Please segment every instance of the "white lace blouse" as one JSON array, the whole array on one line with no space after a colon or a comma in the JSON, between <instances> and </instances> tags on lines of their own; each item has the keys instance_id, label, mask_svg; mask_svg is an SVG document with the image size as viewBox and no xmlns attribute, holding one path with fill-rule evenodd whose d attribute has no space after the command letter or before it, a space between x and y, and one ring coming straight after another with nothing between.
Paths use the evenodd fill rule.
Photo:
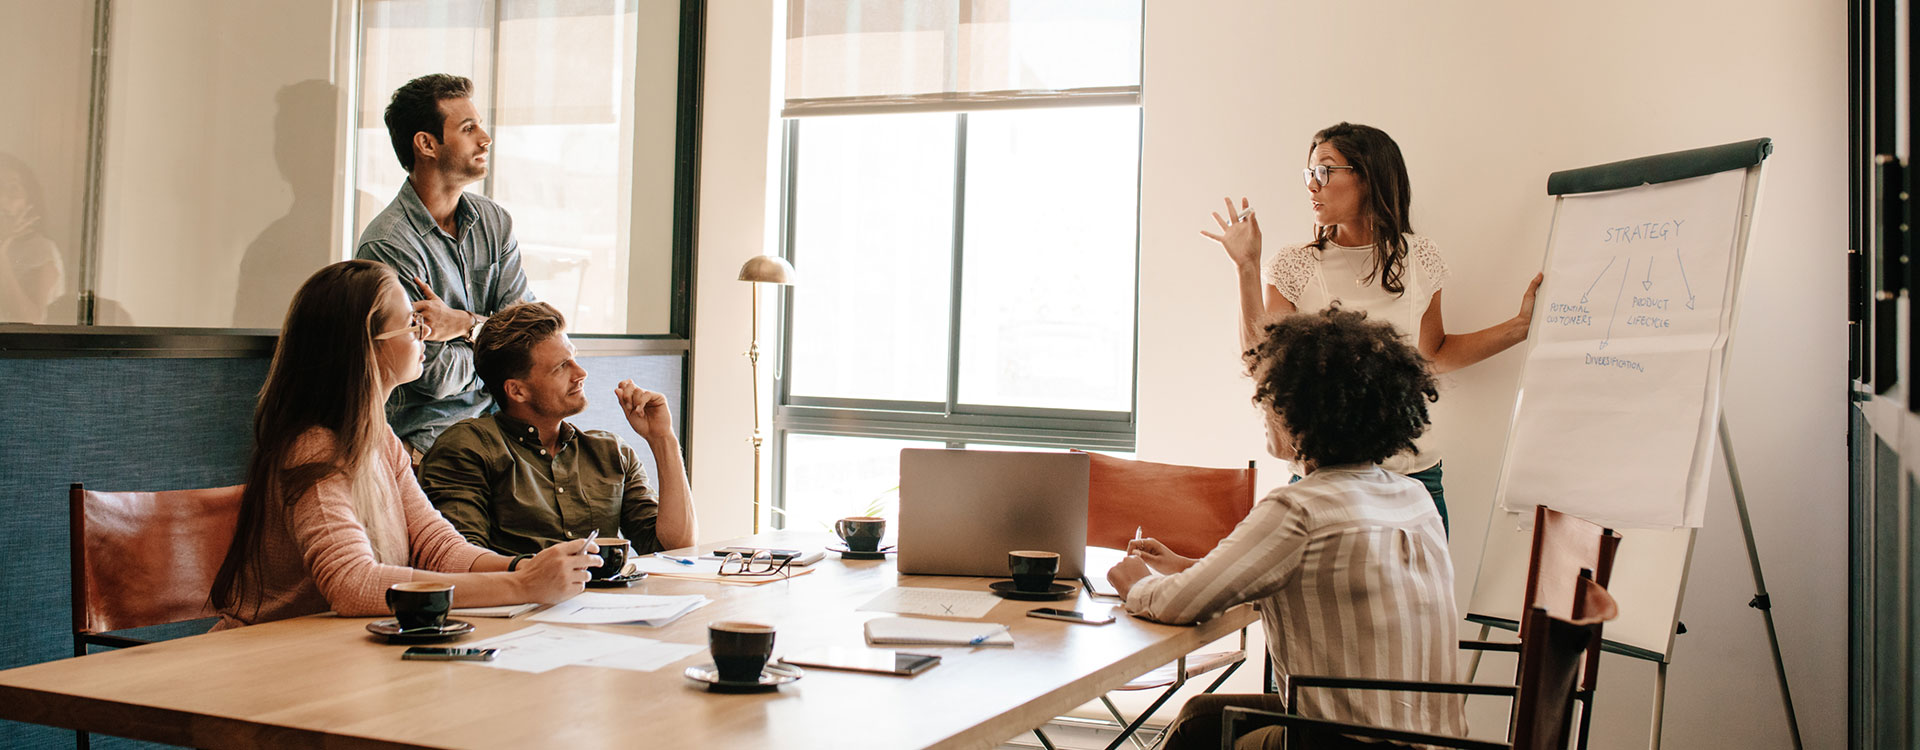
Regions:
<instances>
[{"instance_id":1,"label":"white lace blouse","mask_svg":"<svg viewBox=\"0 0 1920 750\"><path fill-rule=\"evenodd\" d=\"M1390 322L1408 345L1417 346L1421 322L1432 301L1450 274L1433 240L1417 234L1406 234L1405 272L1400 276L1405 291L1397 295L1384 290L1378 273L1367 279L1372 269L1374 246L1348 247L1329 242L1323 251L1304 244L1283 246L1269 255L1263 266L1263 279L1302 312L1316 312L1339 302L1343 309L1366 311L1369 319ZM1427 435L1423 435L1415 452L1390 457L1382 466L1397 473L1409 474L1430 468L1441 461L1439 452Z\"/></svg>"}]
</instances>

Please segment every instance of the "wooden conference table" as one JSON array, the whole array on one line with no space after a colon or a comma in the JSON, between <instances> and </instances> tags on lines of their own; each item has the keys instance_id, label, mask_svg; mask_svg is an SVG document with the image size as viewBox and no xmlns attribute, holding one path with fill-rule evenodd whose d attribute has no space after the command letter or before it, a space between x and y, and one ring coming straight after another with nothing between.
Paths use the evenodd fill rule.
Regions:
<instances>
[{"instance_id":1,"label":"wooden conference table","mask_svg":"<svg viewBox=\"0 0 1920 750\"><path fill-rule=\"evenodd\" d=\"M1027 609L1049 605L1103 613L1116 603L1080 592L1077 602L1001 601L986 618L1010 625L1015 647L910 647L945 656L942 664L911 678L817 669L769 694L713 694L681 675L686 667L711 661L705 650L653 672L566 665L537 675L458 663L400 660L401 649L365 632L369 618L306 617L0 671L0 718L203 748L253 747L664 748L982 748L994 746L1258 619L1249 604L1195 627L1164 626L1120 615L1114 624L1098 627L1025 617ZM675 643L706 645L706 623L726 619L758 620L777 627L776 656L818 646L864 646L862 623L888 614L854 610L893 585L986 591L987 578L903 576L887 561L843 561L830 552L809 574L753 587L653 577L623 591L654 594L704 594L714 602L665 627L580 626ZM819 548L835 540L830 535L781 532L720 543ZM524 616L515 619L467 618L478 630L453 644L478 641L532 625Z\"/></svg>"}]
</instances>

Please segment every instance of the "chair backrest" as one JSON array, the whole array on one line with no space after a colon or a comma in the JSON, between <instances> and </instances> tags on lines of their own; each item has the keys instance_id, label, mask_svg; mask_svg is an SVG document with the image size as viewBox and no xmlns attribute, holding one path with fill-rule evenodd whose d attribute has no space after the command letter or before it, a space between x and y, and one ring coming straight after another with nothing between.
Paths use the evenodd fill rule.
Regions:
<instances>
[{"instance_id":1,"label":"chair backrest","mask_svg":"<svg viewBox=\"0 0 1920 750\"><path fill-rule=\"evenodd\" d=\"M1592 570L1594 581L1603 587L1609 584L1611 570L1621 535L1578 517L1537 505L1527 584L1522 612L1528 612L1537 605L1563 618L1570 617L1577 593L1576 585L1581 570Z\"/></svg>"},{"instance_id":2,"label":"chair backrest","mask_svg":"<svg viewBox=\"0 0 1920 750\"><path fill-rule=\"evenodd\" d=\"M1208 553L1250 512L1254 502L1255 471L1251 464L1245 469L1205 468L1130 460L1091 453L1087 545L1123 550L1138 528L1182 556L1198 558Z\"/></svg>"},{"instance_id":3,"label":"chair backrest","mask_svg":"<svg viewBox=\"0 0 1920 750\"><path fill-rule=\"evenodd\" d=\"M1600 637L1601 624L1617 616L1617 605L1604 587L1590 578L1580 577L1577 581L1571 617L1564 618L1551 614L1544 606L1528 609L1525 626L1531 635L1521 643L1520 676L1515 703L1511 736L1514 750L1544 750L1565 748L1568 743L1574 696L1586 652Z\"/></svg>"},{"instance_id":4,"label":"chair backrest","mask_svg":"<svg viewBox=\"0 0 1920 750\"><path fill-rule=\"evenodd\" d=\"M70 488L73 625L77 633L99 633L211 617L209 602L213 581L233 539L241 503L242 486L177 491L108 493L85 490L79 483Z\"/></svg>"}]
</instances>

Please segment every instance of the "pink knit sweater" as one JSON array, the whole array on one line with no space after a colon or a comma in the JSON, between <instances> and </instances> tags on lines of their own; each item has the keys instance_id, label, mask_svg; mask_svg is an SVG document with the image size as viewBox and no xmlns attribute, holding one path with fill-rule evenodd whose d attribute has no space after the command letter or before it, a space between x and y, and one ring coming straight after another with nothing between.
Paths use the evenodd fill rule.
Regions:
<instances>
[{"instance_id":1,"label":"pink knit sweater","mask_svg":"<svg viewBox=\"0 0 1920 750\"><path fill-rule=\"evenodd\" d=\"M465 573L487 550L470 544L430 505L412 473L408 455L401 441L389 429L384 436L387 446L375 468L392 481L399 504L382 508L386 528L405 529L406 547L383 550L382 558L391 561L406 560L407 566L378 562L364 525L351 509L351 481L339 475L324 480L289 506L268 502L257 587L249 586L235 605L222 610L218 630L332 610L343 616L372 616L389 614L384 594L391 585L411 580L415 569ZM299 440L289 463L297 464L331 452L332 434L316 427Z\"/></svg>"}]
</instances>

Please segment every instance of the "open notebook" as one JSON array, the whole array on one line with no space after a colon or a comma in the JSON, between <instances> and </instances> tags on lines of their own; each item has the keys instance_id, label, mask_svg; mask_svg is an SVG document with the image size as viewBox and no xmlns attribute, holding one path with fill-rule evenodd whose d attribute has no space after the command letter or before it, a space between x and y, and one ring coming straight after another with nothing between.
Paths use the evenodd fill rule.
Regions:
<instances>
[{"instance_id":1,"label":"open notebook","mask_svg":"<svg viewBox=\"0 0 1920 750\"><path fill-rule=\"evenodd\" d=\"M866 640L871 645L901 644L906 645L1011 646L1015 643L1007 627L999 622L943 620L905 617L884 617L868 621L865 625Z\"/></svg>"}]
</instances>

